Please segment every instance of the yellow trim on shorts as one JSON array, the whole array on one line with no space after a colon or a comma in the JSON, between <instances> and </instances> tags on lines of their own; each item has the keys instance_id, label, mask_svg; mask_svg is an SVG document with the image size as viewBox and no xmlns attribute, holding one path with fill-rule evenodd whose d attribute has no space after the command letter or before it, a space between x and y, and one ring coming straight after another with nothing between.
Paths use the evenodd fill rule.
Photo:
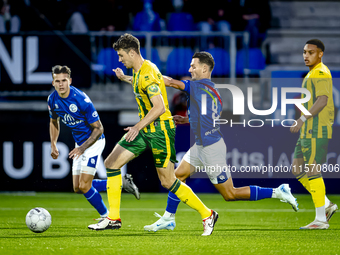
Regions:
<instances>
[{"instance_id":1,"label":"yellow trim on shorts","mask_svg":"<svg viewBox=\"0 0 340 255\"><path fill-rule=\"evenodd\" d=\"M165 127L164 123L165 122L161 123L161 128L163 129L165 137L167 152L167 156L164 162L163 167L165 167L166 168L169 162L171 154L170 140L168 134L167 129Z\"/></svg>"},{"instance_id":2,"label":"yellow trim on shorts","mask_svg":"<svg viewBox=\"0 0 340 255\"><path fill-rule=\"evenodd\" d=\"M316 138L311 138L311 155L309 159L308 164L313 164L315 159L316 151Z\"/></svg>"}]
</instances>

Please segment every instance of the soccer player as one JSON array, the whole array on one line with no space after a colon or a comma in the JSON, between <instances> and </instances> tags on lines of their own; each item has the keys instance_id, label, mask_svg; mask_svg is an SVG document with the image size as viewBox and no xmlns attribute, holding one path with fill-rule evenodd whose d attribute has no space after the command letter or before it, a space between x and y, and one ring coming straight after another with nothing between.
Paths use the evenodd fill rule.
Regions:
<instances>
[{"instance_id":1,"label":"soccer player","mask_svg":"<svg viewBox=\"0 0 340 255\"><path fill-rule=\"evenodd\" d=\"M166 91L163 78L157 67L152 62L143 59L140 53L140 44L138 39L130 34L123 34L112 47L117 51L120 61L128 68L133 68L133 76L125 76L121 69L118 68L113 70L119 79L132 84L133 89L138 106L140 120L135 126L125 128L127 132L118 143L105 161L105 165L107 169L108 181L108 187L107 191L110 208L109 216L96 224L89 225L89 228L94 230L117 229L121 227L120 210L121 188L120 168L125 164L140 154L148 147L152 150L155 166L160 180L163 187L176 194L178 198L192 208L199 212L203 221L204 231L202 236L211 235L218 217L218 213L206 207L187 185L176 178L174 171L174 162L176 162L176 157L174 145L175 133L175 125L169 109Z\"/></svg>"},{"instance_id":2,"label":"soccer player","mask_svg":"<svg viewBox=\"0 0 340 255\"><path fill-rule=\"evenodd\" d=\"M51 144L51 155L53 159L57 159L59 154L57 147L57 142L60 131L60 127L59 120L72 129L72 134L76 143L74 149L69 153L69 157L73 159L72 173L73 177L73 188L75 193L83 194L93 207L97 210L101 217L107 217L108 211L103 201L99 192L106 190L106 180L92 180L95 174L98 161L105 146L105 137L103 133L104 130L98 114L93 105L89 97L82 91L72 86L71 69L66 66L55 65L52 69L53 82L52 80L55 91L48 96L48 104L50 120L50 128L49 128ZM127 174L124 180L126 190L132 192L139 200L139 193L138 189L132 181L132 176Z\"/></svg>"},{"instance_id":3,"label":"soccer player","mask_svg":"<svg viewBox=\"0 0 340 255\"><path fill-rule=\"evenodd\" d=\"M332 137L332 127L334 120L334 112L332 76L327 66L322 63L325 46L319 39L313 39L306 42L303 52L304 64L309 67L309 72L302 83L302 87L308 89L311 94L311 99L303 106L313 115L305 115L301 112L301 116L297 121L297 125L290 128L291 133L296 133L300 131L300 136L295 147L293 165L293 172L300 183L309 191L312 196L316 211L316 216L314 221L307 225L299 229L328 229L329 225L328 221L336 211L338 209L337 205L330 202L326 195L324 182L321 173L322 164L326 162L328 147L328 142ZM308 167L307 173L303 170Z\"/></svg>"},{"instance_id":4,"label":"soccer player","mask_svg":"<svg viewBox=\"0 0 340 255\"><path fill-rule=\"evenodd\" d=\"M195 173L195 168L205 169L208 176L212 183L226 201L250 200L254 201L266 198L275 198L279 199L283 202L288 202L296 212L299 209L296 200L292 195L288 184L283 184L276 188L263 188L256 186L249 186L238 188L234 188L232 179L228 171L217 171L219 165L222 170L226 165L226 157L227 149L219 125L213 125L213 120L220 118L222 110L222 103L219 92L215 85L211 80L211 76L215 63L211 54L206 52L200 52L193 55L189 71L192 77L191 81L185 80L180 81L164 76L165 85L187 92L188 98L188 117L178 116L173 116L177 124L189 123L195 135L195 143L185 155L175 172L176 176L183 182L191 175ZM154 214L161 218L153 224L145 226L144 229L148 231L157 231L161 229L169 229L173 230L176 225L175 220L175 215L180 201L173 192L169 192L166 210L163 217L156 213ZM202 104L205 104L206 109L203 109Z\"/></svg>"}]
</instances>

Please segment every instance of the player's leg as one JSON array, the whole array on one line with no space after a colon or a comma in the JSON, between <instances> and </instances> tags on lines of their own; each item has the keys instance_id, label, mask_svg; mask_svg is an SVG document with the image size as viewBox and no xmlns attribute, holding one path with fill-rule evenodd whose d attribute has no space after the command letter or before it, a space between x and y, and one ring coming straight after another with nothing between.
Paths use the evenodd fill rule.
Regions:
<instances>
[{"instance_id":1,"label":"player's leg","mask_svg":"<svg viewBox=\"0 0 340 255\"><path fill-rule=\"evenodd\" d=\"M322 163L327 161L326 160L328 143L328 139L320 139L313 138L309 139L301 139L301 146L305 162L307 162L306 167L308 167L307 176L309 181L310 191L315 206L316 214L315 220L311 223L301 228L302 229L326 229L330 226L327 221L325 209L325 187L320 168Z\"/></svg>"},{"instance_id":2,"label":"player's leg","mask_svg":"<svg viewBox=\"0 0 340 255\"><path fill-rule=\"evenodd\" d=\"M87 173L82 173L80 174L79 183L79 189L91 205L97 210L100 215L101 218L104 218L108 216L108 211L104 203L100 194L96 188L92 186L92 182L94 175L96 171L93 167L92 169L93 169L91 174L88 174L90 169L87 169Z\"/></svg>"},{"instance_id":3,"label":"player's leg","mask_svg":"<svg viewBox=\"0 0 340 255\"><path fill-rule=\"evenodd\" d=\"M167 206L165 211L163 215L164 216L161 216L157 213L153 214L161 219L157 220L154 224L144 226L144 230L149 231L153 231L155 232L162 229L172 230L174 229L176 225L175 220L175 214L177 211L178 206L181 201L174 193L170 192L168 193ZM194 171L194 167L193 167L187 162L183 158L178 167L175 171L175 174L178 179L183 182L190 176L190 173Z\"/></svg>"},{"instance_id":4,"label":"player's leg","mask_svg":"<svg viewBox=\"0 0 340 255\"><path fill-rule=\"evenodd\" d=\"M83 155L81 155L76 161L77 167L78 169L80 164L80 173L78 181L78 188L80 193L82 193L92 206L97 210L101 217L107 217L108 211L103 201L101 196L95 187L92 186L93 177L94 177L100 156L105 146L105 139L100 139L90 147L84 151Z\"/></svg>"},{"instance_id":5,"label":"player's leg","mask_svg":"<svg viewBox=\"0 0 340 255\"><path fill-rule=\"evenodd\" d=\"M191 188L177 178L174 173L174 164L171 161L166 168L157 168L157 172L162 185L165 188L176 195L181 201L189 206L193 209L199 212L204 223L205 229L203 235L209 235L212 233L214 225L218 218L218 214L205 206L203 203L195 194L191 189Z\"/></svg>"},{"instance_id":6,"label":"player's leg","mask_svg":"<svg viewBox=\"0 0 340 255\"><path fill-rule=\"evenodd\" d=\"M139 201L140 197L140 193L138 188L133 181L133 178L131 174L126 173L123 177L122 175L122 188L127 192L133 194ZM92 186L99 192L108 190L107 189L107 179L93 179L92 184Z\"/></svg>"},{"instance_id":7,"label":"player's leg","mask_svg":"<svg viewBox=\"0 0 340 255\"><path fill-rule=\"evenodd\" d=\"M123 166L141 153L145 150L146 146L141 133L131 142L127 142L125 139L125 134L122 138L114 148L108 157L105 159L104 164L106 168L107 172L107 192L109 204L110 208L108 217L104 219L96 224L93 224L87 227L93 230L118 229L121 227L120 211L121 193L122 186L121 167Z\"/></svg>"}]
</instances>

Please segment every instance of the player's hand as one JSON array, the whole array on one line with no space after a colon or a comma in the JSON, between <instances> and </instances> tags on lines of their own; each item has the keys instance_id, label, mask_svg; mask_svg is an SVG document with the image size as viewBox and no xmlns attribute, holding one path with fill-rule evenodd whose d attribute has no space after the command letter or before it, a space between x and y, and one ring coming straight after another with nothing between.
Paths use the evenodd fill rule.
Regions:
<instances>
[{"instance_id":1,"label":"player's hand","mask_svg":"<svg viewBox=\"0 0 340 255\"><path fill-rule=\"evenodd\" d=\"M113 71L116 75L118 79L122 80L124 77L125 76L123 71L121 70L123 69L117 68L116 69L112 69Z\"/></svg>"},{"instance_id":2,"label":"player's hand","mask_svg":"<svg viewBox=\"0 0 340 255\"><path fill-rule=\"evenodd\" d=\"M303 124L303 121L300 119L299 119L295 122L297 122L297 125L295 126L290 127L290 132L293 133L298 133L300 130Z\"/></svg>"},{"instance_id":3,"label":"player's hand","mask_svg":"<svg viewBox=\"0 0 340 255\"><path fill-rule=\"evenodd\" d=\"M51 156L53 159L57 159L59 155L59 152L56 146L52 146L51 149Z\"/></svg>"},{"instance_id":4,"label":"player's hand","mask_svg":"<svg viewBox=\"0 0 340 255\"><path fill-rule=\"evenodd\" d=\"M179 115L174 115L173 118L175 122L176 125L180 124L184 124L189 123L188 117L186 117Z\"/></svg>"},{"instance_id":5,"label":"player's hand","mask_svg":"<svg viewBox=\"0 0 340 255\"><path fill-rule=\"evenodd\" d=\"M125 136L125 140L128 142L130 142L134 140L139 133L139 129L134 126L135 127L128 127L123 130L128 131Z\"/></svg>"},{"instance_id":6,"label":"player's hand","mask_svg":"<svg viewBox=\"0 0 340 255\"><path fill-rule=\"evenodd\" d=\"M73 149L69 154L69 158L74 159L78 159L80 155L81 156L84 152L86 150L81 147L83 146L79 146L79 147Z\"/></svg>"}]
</instances>

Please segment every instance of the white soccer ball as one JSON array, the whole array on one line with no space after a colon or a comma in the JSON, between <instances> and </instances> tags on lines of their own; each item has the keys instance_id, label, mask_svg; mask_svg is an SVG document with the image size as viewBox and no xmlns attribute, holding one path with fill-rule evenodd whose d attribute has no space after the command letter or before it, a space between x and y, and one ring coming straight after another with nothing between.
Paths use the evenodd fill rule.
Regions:
<instances>
[{"instance_id":1,"label":"white soccer ball","mask_svg":"<svg viewBox=\"0 0 340 255\"><path fill-rule=\"evenodd\" d=\"M45 231L50 227L51 223L51 216L49 212L45 209L43 208L37 207L33 209L32 209L27 213L26 218L26 224L28 228L32 231L36 233L41 233Z\"/></svg>"}]
</instances>

